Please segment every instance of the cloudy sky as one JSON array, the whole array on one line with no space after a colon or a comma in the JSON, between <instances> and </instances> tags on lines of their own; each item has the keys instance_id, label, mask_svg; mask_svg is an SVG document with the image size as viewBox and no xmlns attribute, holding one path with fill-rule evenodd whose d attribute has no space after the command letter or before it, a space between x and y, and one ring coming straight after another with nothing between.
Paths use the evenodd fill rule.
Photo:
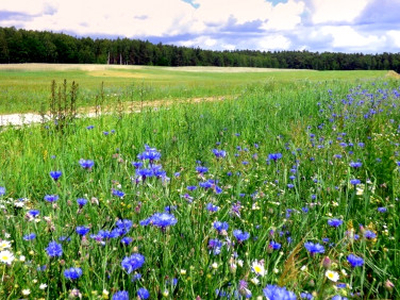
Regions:
<instances>
[{"instance_id":1,"label":"cloudy sky","mask_svg":"<svg viewBox=\"0 0 400 300\"><path fill-rule=\"evenodd\" d=\"M220 50L249 49L266 51L281 50L298 50L344 52L350 53L359 52L367 53L400 52L400 0L0 0L0 26L67 33L76 36L104 37L108 38L125 37L146 40L157 43L180 45L205 49Z\"/></svg>"}]
</instances>

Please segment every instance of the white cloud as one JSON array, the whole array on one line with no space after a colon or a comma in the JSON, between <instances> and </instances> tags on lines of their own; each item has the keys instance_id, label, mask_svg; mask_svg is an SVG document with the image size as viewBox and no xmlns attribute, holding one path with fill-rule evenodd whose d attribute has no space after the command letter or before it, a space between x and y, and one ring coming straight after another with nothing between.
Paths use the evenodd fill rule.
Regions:
<instances>
[{"instance_id":1,"label":"white cloud","mask_svg":"<svg viewBox=\"0 0 400 300\"><path fill-rule=\"evenodd\" d=\"M313 23L317 24L333 22L351 22L358 16L359 16L364 9L368 5L369 0L312 0L313 9L312 18Z\"/></svg>"}]
</instances>

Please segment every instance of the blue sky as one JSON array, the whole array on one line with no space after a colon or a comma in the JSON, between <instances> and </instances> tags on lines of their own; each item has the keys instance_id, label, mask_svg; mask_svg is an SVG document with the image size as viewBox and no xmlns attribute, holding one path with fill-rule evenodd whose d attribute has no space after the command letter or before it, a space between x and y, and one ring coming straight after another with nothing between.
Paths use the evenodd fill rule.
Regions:
<instances>
[{"instance_id":1,"label":"blue sky","mask_svg":"<svg viewBox=\"0 0 400 300\"><path fill-rule=\"evenodd\" d=\"M155 43L170 44L216 50L240 50L245 49L266 51L283 50L298 50L342 52L352 53L357 52L367 53L400 52L400 0L143 0L0 0L0 26L68 33L75 36L106 37L110 38L123 37L148 40Z\"/></svg>"}]
</instances>

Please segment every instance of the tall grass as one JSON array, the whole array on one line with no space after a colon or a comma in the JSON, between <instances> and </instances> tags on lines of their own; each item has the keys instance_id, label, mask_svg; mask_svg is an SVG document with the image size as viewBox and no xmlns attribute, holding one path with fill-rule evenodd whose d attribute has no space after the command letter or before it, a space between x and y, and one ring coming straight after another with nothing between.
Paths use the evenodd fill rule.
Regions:
<instances>
[{"instance_id":1,"label":"tall grass","mask_svg":"<svg viewBox=\"0 0 400 300\"><path fill-rule=\"evenodd\" d=\"M236 98L215 102L184 103L155 108L145 106L140 114L116 114L89 119L79 119L60 132L53 122L38 126L6 127L0 132L1 164L0 182L3 213L0 217L2 225L1 240L11 242L8 248L16 258L9 263L1 263L0 297L5 299L28 298L60 299L79 297L90 299L110 298L119 291L127 291L133 300L142 286L148 290L152 299L163 297L177 299L260 296L267 295L274 285L284 286L298 297L329 299L336 295L351 298L395 298L399 297L399 178L399 82L366 81L357 85L344 82L317 83L305 80L276 87L272 83L250 86ZM144 264L129 272L122 262L134 253L144 255ZM46 249L51 241L59 243L63 250L62 256L50 257ZM312 254L304 247L307 242L317 243L324 247L324 253ZM73 280L63 273L71 267L81 268L83 275ZM352 267L350 253L360 257L364 263ZM162 226L158 226L157 212L167 212ZM83 236L77 233L77 226L88 226L89 232ZM83 168L81 159L94 161L94 167ZM62 171L61 177L56 181L48 174L52 171ZM327 271L339 275L337 283L325 276ZM343 222L337 228L328 224L333 218ZM46 195L58 195L58 200L51 202L44 199ZM217 221L227 222L228 226L220 230ZM78 198L88 199L87 204L79 206ZM32 209L41 211L35 218L29 213ZM121 229L121 219L132 225ZM206 173L199 172L199 166L208 168ZM25 236L31 233L37 234L34 240ZM168 226L172 214L176 220Z\"/></svg>"}]
</instances>

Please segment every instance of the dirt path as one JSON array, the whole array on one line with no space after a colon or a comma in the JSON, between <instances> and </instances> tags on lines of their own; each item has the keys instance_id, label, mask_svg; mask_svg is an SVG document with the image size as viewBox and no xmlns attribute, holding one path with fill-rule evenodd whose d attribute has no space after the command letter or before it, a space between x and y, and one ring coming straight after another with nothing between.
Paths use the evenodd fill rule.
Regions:
<instances>
[{"instance_id":1,"label":"dirt path","mask_svg":"<svg viewBox=\"0 0 400 300\"><path fill-rule=\"evenodd\" d=\"M90 118L95 117L99 114L110 114L113 112L120 111L123 113L139 113L146 108L152 108L157 109L170 106L174 104L182 104L189 103L194 104L204 102L224 101L228 97L205 97L203 98L194 98L182 100L158 100L138 102L122 102L120 108L118 108L116 103L114 106L105 106L99 107L96 111L96 107L86 107L78 109L78 118L88 117ZM50 120L49 113L43 117L41 115L33 113L27 113L23 114L12 114L0 115L0 127L9 125L16 126L20 126L26 124L33 124L42 122L45 120Z\"/></svg>"}]
</instances>

